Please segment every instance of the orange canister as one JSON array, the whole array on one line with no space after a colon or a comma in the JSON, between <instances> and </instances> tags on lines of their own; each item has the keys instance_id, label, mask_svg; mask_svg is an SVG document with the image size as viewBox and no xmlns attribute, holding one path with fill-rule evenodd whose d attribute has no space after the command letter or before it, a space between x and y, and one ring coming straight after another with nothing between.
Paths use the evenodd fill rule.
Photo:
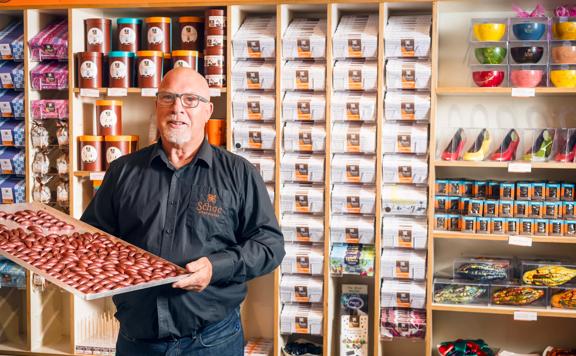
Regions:
<instances>
[{"instance_id":1,"label":"orange canister","mask_svg":"<svg viewBox=\"0 0 576 356\"><path fill-rule=\"evenodd\" d=\"M172 58L173 68L181 67L190 68L197 70L198 68L198 51L188 50L177 50L172 52Z\"/></svg>"},{"instance_id":2,"label":"orange canister","mask_svg":"<svg viewBox=\"0 0 576 356\"><path fill-rule=\"evenodd\" d=\"M136 151L137 150L139 137L135 135L119 135L115 136L104 136L104 146L105 166L107 170L111 162L120 157Z\"/></svg>"},{"instance_id":3,"label":"orange canister","mask_svg":"<svg viewBox=\"0 0 576 356\"><path fill-rule=\"evenodd\" d=\"M89 171L93 172L102 171L104 166L102 157L103 147L103 142L104 138L101 136L97 136L85 135L78 137L79 145L79 155L80 163L79 161L80 170L85 171Z\"/></svg>"},{"instance_id":4,"label":"orange canister","mask_svg":"<svg viewBox=\"0 0 576 356\"><path fill-rule=\"evenodd\" d=\"M145 29L144 37L145 36L146 49L165 52L171 52L171 18L167 17L149 17L144 19Z\"/></svg>"},{"instance_id":5,"label":"orange canister","mask_svg":"<svg viewBox=\"0 0 576 356\"><path fill-rule=\"evenodd\" d=\"M97 132L98 136L118 135L122 135L122 101L118 100L96 100L96 106Z\"/></svg>"},{"instance_id":6,"label":"orange canister","mask_svg":"<svg viewBox=\"0 0 576 356\"><path fill-rule=\"evenodd\" d=\"M155 88L159 87L162 78L163 66L163 53L160 51L137 51L137 80L139 88Z\"/></svg>"},{"instance_id":7,"label":"orange canister","mask_svg":"<svg viewBox=\"0 0 576 356\"><path fill-rule=\"evenodd\" d=\"M215 146L224 146L226 143L226 120L220 119L210 119L206 126L206 131L208 138L209 143Z\"/></svg>"}]
</instances>

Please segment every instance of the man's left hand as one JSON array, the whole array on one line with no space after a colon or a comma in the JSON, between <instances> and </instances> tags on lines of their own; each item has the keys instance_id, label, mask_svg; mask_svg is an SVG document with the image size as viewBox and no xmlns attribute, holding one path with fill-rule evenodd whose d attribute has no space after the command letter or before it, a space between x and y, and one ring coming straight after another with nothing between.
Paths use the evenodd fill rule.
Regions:
<instances>
[{"instance_id":1,"label":"man's left hand","mask_svg":"<svg viewBox=\"0 0 576 356\"><path fill-rule=\"evenodd\" d=\"M212 276L212 265L210 261L205 256L195 261L191 262L186 265L186 270L191 273L185 278L177 282L172 285L173 288L179 288L184 289L190 291L200 292L204 290L209 284Z\"/></svg>"}]
</instances>

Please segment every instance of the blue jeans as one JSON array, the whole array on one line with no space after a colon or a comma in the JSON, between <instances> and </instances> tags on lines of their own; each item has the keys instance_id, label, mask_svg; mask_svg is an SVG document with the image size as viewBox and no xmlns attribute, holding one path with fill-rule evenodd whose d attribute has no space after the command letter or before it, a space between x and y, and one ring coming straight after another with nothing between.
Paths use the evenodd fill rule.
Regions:
<instances>
[{"instance_id":1,"label":"blue jeans","mask_svg":"<svg viewBox=\"0 0 576 356\"><path fill-rule=\"evenodd\" d=\"M189 337L185 337L173 340L144 341L131 338L125 335L120 331L117 341L116 348L116 356L243 356L244 352L244 347L243 332L238 308L223 320L209 325L195 336Z\"/></svg>"}]
</instances>

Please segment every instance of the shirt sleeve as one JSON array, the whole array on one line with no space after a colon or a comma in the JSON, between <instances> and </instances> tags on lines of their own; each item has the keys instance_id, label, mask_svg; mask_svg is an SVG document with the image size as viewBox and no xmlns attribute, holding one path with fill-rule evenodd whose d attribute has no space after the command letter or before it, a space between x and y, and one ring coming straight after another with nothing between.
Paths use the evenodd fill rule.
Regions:
<instances>
[{"instance_id":1,"label":"shirt sleeve","mask_svg":"<svg viewBox=\"0 0 576 356\"><path fill-rule=\"evenodd\" d=\"M270 200L265 184L260 175L250 163L244 162L244 175L239 179L243 192L238 214L239 225L236 232L237 245L207 256L212 264L212 275L211 284L217 285L233 283L243 283L256 277L269 273L279 266L285 254L284 239L274 212L274 208Z\"/></svg>"},{"instance_id":2,"label":"shirt sleeve","mask_svg":"<svg viewBox=\"0 0 576 356\"><path fill-rule=\"evenodd\" d=\"M106 232L112 235L116 236L118 229L118 225L116 209L114 197L115 186L117 183L117 174L114 165L114 161L104 176L103 182L81 217L80 220L90 225Z\"/></svg>"}]
</instances>

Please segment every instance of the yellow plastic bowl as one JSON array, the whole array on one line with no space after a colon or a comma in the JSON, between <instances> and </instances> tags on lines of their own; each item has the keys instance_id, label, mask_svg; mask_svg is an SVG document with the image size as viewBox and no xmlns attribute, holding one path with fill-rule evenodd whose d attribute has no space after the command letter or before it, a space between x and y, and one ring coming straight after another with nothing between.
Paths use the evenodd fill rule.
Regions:
<instances>
[{"instance_id":1,"label":"yellow plastic bowl","mask_svg":"<svg viewBox=\"0 0 576 356\"><path fill-rule=\"evenodd\" d=\"M570 70L550 70L550 79L554 86L560 88L576 88L576 70L568 69Z\"/></svg>"},{"instance_id":2,"label":"yellow plastic bowl","mask_svg":"<svg viewBox=\"0 0 576 356\"><path fill-rule=\"evenodd\" d=\"M553 33L555 38L562 40L576 40L576 22L569 21L565 22L557 23L553 24Z\"/></svg>"},{"instance_id":3,"label":"yellow plastic bowl","mask_svg":"<svg viewBox=\"0 0 576 356\"><path fill-rule=\"evenodd\" d=\"M504 37L506 29L506 25L499 23L481 23L475 24L473 26L474 35L478 41L500 41Z\"/></svg>"}]
</instances>

